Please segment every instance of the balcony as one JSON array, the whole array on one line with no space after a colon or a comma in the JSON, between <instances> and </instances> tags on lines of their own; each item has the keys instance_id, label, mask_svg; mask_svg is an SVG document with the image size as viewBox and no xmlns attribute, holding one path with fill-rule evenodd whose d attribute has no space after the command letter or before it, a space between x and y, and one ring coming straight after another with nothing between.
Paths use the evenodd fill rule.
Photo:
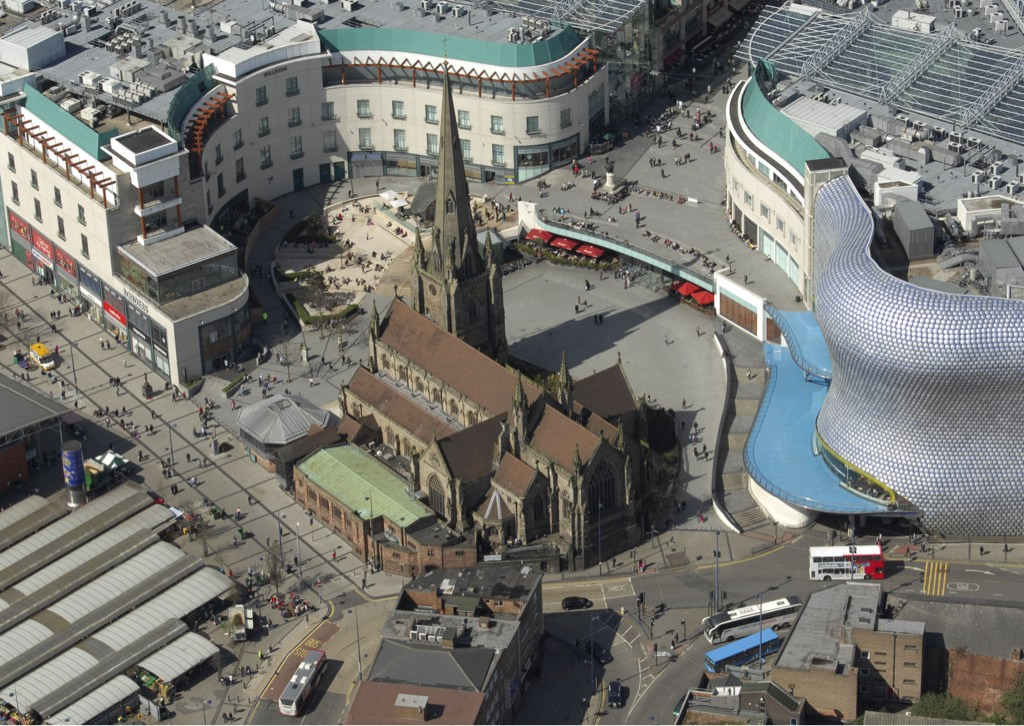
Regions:
<instances>
[{"instance_id":1,"label":"balcony","mask_svg":"<svg viewBox=\"0 0 1024 726\"><path fill-rule=\"evenodd\" d=\"M372 112L368 111L357 111L357 117L361 119L371 119L374 117Z\"/></svg>"},{"instance_id":2,"label":"balcony","mask_svg":"<svg viewBox=\"0 0 1024 726\"><path fill-rule=\"evenodd\" d=\"M268 104L268 98L264 96L264 97L261 98L257 98L255 106L260 107Z\"/></svg>"},{"instance_id":3,"label":"balcony","mask_svg":"<svg viewBox=\"0 0 1024 726\"><path fill-rule=\"evenodd\" d=\"M304 150L294 150L290 152L290 159L298 159L304 156Z\"/></svg>"},{"instance_id":4,"label":"balcony","mask_svg":"<svg viewBox=\"0 0 1024 726\"><path fill-rule=\"evenodd\" d=\"M324 153L333 153L338 151L338 145L336 144L324 145L323 150Z\"/></svg>"},{"instance_id":5,"label":"balcony","mask_svg":"<svg viewBox=\"0 0 1024 726\"><path fill-rule=\"evenodd\" d=\"M358 148L364 151L371 151L375 150L375 146L371 143L364 143L360 142Z\"/></svg>"},{"instance_id":6,"label":"balcony","mask_svg":"<svg viewBox=\"0 0 1024 726\"><path fill-rule=\"evenodd\" d=\"M437 117L425 117L424 122L428 124L437 125L439 124L439 121Z\"/></svg>"},{"instance_id":7,"label":"balcony","mask_svg":"<svg viewBox=\"0 0 1024 726\"><path fill-rule=\"evenodd\" d=\"M301 125L302 123L301 119L297 119L289 119L288 122L288 127L296 127Z\"/></svg>"},{"instance_id":8,"label":"balcony","mask_svg":"<svg viewBox=\"0 0 1024 726\"><path fill-rule=\"evenodd\" d=\"M492 160L492 166L497 167L502 167L502 168L507 166L507 162L503 160Z\"/></svg>"},{"instance_id":9,"label":"balcony","mask_svg":"<svg viewBox=\"0 0 1024 726\"><path fill-rule=\"evenodd\" d=\"M294 88L286 90L286 96L288 97L292 97L297 95L300 93L300 89L296 88Z\"/></svg>"},{"instance_id":10,"label":"balcony","mask_svg":"<svg viewBox=\"0 0 1024 726\"><path fill-rule=\"evenodd\" d=\"M271 167L273 163L272 160L264 160L260 162L260 169L263 170L267 169Z\"/></svg>"},{"instance_id":11,"label":"balcony","mask_svg":"<svg viewBox=\"0 0 1024 726\"><path fill-rule=\"evenodd\" d=\"M133 210L136 216L143 217L151 215L161 211L173 208L181 204L182 200L182 196L155 196L142 199L142 204L136 204Z\"/></svg>"},{"instance_id":12,"label":"balcony","mask_svg":"<svg viewBox=\"0 0 1024 726\"><path fill-rule=\"evenodd\" d=\"M407 144L395 144L394 146L394 150L396 151L403 152L407 152L408 148Z\"/></svg>"},{"instance_id":13,"label":"balcony","mask_svg":"<svg viewBox=\"0 0 1024 726\"><path fill-rule=\"evenodd\" d=\"M404 112L400 114L392 113L392 118L396 120L407 120L407 116Z\"/></svg>"},{"instance_id":14,"label":"balcony","mask_svg":"<svg viewBox=\"0 0 1024 726\"><path fill-rule=\"evenodd\" d=\"M491 127L490 132L495 135L505 135L506 132L505 132L504 128L498 127Z\"/></svg>"},{"instance_id":15,"label":"balcony","mask_svg":"<svg viewBox=\"0 0 1024 726\"><path fill-rule=\"evenodd\" d=\"M269 128L263 128L258 131L258 137L262 138L270 134L271 132Z\"/></svg>"},{"instance_id":16,"label":"balcony","mask_svg":"<svg viewBox=\"0 0 1024 726\"><path fill-rule=\"evenodd\" d=\"M464 130L472 130L472 124L467 123L467 124L458 123L457 125L459 129Z\"/></svg>"}]
</instances>

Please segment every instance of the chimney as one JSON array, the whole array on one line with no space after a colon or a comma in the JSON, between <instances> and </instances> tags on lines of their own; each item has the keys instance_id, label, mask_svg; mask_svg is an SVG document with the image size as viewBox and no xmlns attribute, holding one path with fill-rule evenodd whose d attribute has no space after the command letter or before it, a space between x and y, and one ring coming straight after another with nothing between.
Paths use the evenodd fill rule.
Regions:
<instances>
[{"instance_id":1,"label":"chimney","mask_svg":"<svg viewBox=\"0 0 1024 726\"><path fill-rule=\"evenodd\" d=\"M177 31L181 33L186 33L186 19L184 15L177 17Z\"/></svg>"},{"instance_id":2,"label":"chimney","mask_svg":"<svg viewBox=\"0 0 1024 726\"><path fill-rule=\"evenodd\" d=\"M395 709L395 720L404 719L402 720L427 721L426 714L429 706L428 697L410 694L400 694L397 697L394 705Z\"/></svg>"}]
</instances>

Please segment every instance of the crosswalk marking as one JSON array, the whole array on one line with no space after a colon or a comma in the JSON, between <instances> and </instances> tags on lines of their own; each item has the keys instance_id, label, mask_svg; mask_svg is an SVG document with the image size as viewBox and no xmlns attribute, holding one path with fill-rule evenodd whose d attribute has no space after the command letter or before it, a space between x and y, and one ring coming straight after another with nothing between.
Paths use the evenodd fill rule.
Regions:
<instances>
[{"instance_id":1,"label":"crosswalk marking","mask_svg":"<svg viewBox=\"0 0 1024 726\"><path fill-rule=\"evenodd\" d=\"M925 564L925 570L922 585L922 593L937 596L943 596L945 593L948 574L948 563L940 561L930 561Z\"/></svg>"}]
</instances>

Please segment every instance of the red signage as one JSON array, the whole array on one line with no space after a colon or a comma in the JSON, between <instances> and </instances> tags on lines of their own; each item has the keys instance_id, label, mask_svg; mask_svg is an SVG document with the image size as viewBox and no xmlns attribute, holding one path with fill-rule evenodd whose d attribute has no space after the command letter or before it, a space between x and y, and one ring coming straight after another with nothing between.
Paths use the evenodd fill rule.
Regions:
<instances>
[{"instance_id":1,"label":"red signage","mask_svg":"<svg viewBox=\"0 0 1024 726\"><path fill-rule=\"evenodd\" d=\"M31 227L25 221L9 210L8 215L11 228L14 231L26 240L31 240Z\"/></svg>"},{"instance_id":2,"label":"red signage","mask_svg":"<svg viewBox=\"0 0 1024 726\"><path fill-rule=\"evenodd\" d=\"M65 252L55 245L54 250L55 260L58 266L73 278L77 278L76 269L77 271L77 266L76 261Z\"/></svg>"},{"instance_id":3,"label":"red signage","mask_svg":"<svg viewBox=\"0 0 1024 726\"><path fill-rule=\"evenodd\" d=\"M33 247L39 251L46 259L51 260L53 259L53 246L51 242L44 237L37 231L33 228L32 233L32 239Z\"/></svg>"},{"instance_id":4,"label":"red signage","mask_svg":"<svg viewBox=\"0 0 1024 726\"><path fill-rule=\"evenodd\" d=\"M126 327L127 324L125 315L114 307L108 302L104 300L103 305L104 312L123 327Z\"/></svg>"}]
</instances>

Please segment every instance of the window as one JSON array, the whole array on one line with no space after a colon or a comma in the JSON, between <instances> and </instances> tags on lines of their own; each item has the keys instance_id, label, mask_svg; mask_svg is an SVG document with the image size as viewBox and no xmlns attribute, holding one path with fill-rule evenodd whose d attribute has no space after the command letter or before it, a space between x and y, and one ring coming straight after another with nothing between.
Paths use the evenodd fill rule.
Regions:
<instances>
[{"instance_id":1,"label":"window","mask_svg":"<svg viewBox=\"0 0 1024 726\"><path fill-rule=\"evenodd\" d=\"M297 76L295 77L290 77L286 79L286 96L292 96L296 95L300 92L299 87Z\"/></svg>"},{"instance_id":2,"label":"window","mask_svg":"<svg viewBox=\"0 0 1024 726\"><path fill-rule=\"evenodd\" d=\"M266 105L268 102L267 90L265 85L256 88L256 105L261 106Z\"/></svg>"},{"instance_id":3,"label":"window","mask_svg":"<svg viewBox=\"0 0 1024 726\"><path fill-rule=\"evenodd\" d=\"M218 198L222 198L225 193L225 189L223 173L218 173L217 178L217 182Z\"/></svg>"},{"instance_id":4,"label":"window","mask_svg":"<svg viewBox=\"0 0 1024 726\"><path fill-rule=\"evenodd\" d=\"M323 148L324 152L332 152L337 151L338 147L337 140L337 133L335 129L324 130L323 137Z\"/></svg>"},{"instance_id":5,"label":"window","mask_svg":"<svg viewBox=\"0 0 1024 726\"><path fill-rule=\"evenodd\" d=\"M272 164L271 147L268 145L260 148L259 156L260 158L260 168L263 169L269 168Z\"/></svg>"},{"instance_id":6,"label":"window","mask_svg":"<svg viewBox=\"0 0 1024 726\"><path fill-rule=\"evenodd\" d=\"M238 158L235 162L235 172L236 182L239 182L245 179L244 160L243 158Z\"/></svg>"},{"instance_id":7,"label":"window","mask_svg":"<svg viewBox=\"0 0 1024 726\"><path fill-rule=\"evenodd\" d=\"M372 116L370 109L370 101L365 99L361 100L357 100L357 116L360 118L371 118Z\"/></svg>"},{"instance_id":8,"label":"window","mask_svg":"<svg viewBox=\"0 0 1024 726\"><path fill-rule=\"evenodd\" d=\"M38 190L39 188L37 172L34 170L30 170L30 181L32 188Z\"/></svg>"},{"instance_id":9,"label":"window","mask_svg":"<svg viewBox=\"0 0 1024 726\"><path fill-rule=\"evenodd\" d=\"M766 218L770 218L770 209L768 205L762 203L760 206L760 213L762 217Z\"/></svg>"},{"instance_id":10,"label":"window","mask_svg":"<svg viewBox=\"0 0 1024 726\"><path fill-rule=\"evenodd\" d=\"M293 127L297 126L301 124L301 112L299 107L288 108L288 126Z\"/></svg>"},{"instance_id":11,"label":"window","mask_svg":"<svg viewBox=\"0 0 1024 726\"><path fill-rule=\"evenodd\" d=\"M358 128L359 148L362 149L373 150L372 136L372 132L370 128Z\"/></svg>"},{"instance_id":12,"label":"window","mask_svg":"<svg viewBox=\"0 0 1024 726\"><path fill-rule=\"evenodd\" d=\"M404 129L395 129L393 133L394 135L394 149L400 151L407 151L406 133Z\"/></svg>"},{"instance_id":13,"label":"window","mask_svg":"<svg viewBox=\"0 0 1024 726\"><path fill-rule=\"evenodd\" d=\"M293 136L290 141L290 158L295 159L303 157L303 151L302 136Z\"/></svg>"},{"instance_id":14,"label":"window","mask_svg":"<svg viewBox=\"0 0 1024 726\"><path fill-rule=\"evenodd\" d=\"M439 155L439 138L437 134L428 133L426 136L426 153L430 155Z\"/></svg>"},{"instance_id":15,"label":"window","mask_svg":"<svg viewBox=\"0 0 1024 726\"><path fill-rule=\"evenodd\" d=\"M786 226L785 222L781 217L777 217L776 224L777 230L781 232L783 237L785 236L785 230Z\"/></svg>"},{"instance_id":16,"label":"window","mask_svg":"<svg viewBox=\"0 0 1024 726\"><path fill-rule=\"evenodd\" d=\"M19 190L16 182L11 181L11 196L13 203L20 204Z\"/></svg>"},{"instance_id":17,"label":"window","mask_svg":"<svg viewBox=\"0 0 1024 726\"><path fill-rule=\"evenodd\" d=\"M526 134L540 134L539 116L528 116L526 120Z\"/></svg>"},{"instance_id":18,"label":"window","mask_svg":"<svg viewBox=\"0 0 1024 726\"><path fill-rule=\"evenodd\" d=\"M53 200L54 206L58 208L62 208L62 197L60 189L54 187L54 195Z\"/></svg>"},{"instance_id":19,"label":"window","mask_svg":"<svg viewBox=\"0 0 1024 726\"><path fill-rule=\"evenodd\" d=\"M327 120L333 120L335 117L334 106L334 102L323 102L321 105L321 119L326 121Z\"/></svg>"},{"instance_id":20,"label":"window","mask_svg":"<svg viewBox=\"0 0 1024 726\"><path fill-rule=\"evenodd\" d=\"M34 216L36 220L41 222L42 220L41 205L39 199L34 199Z\"/></svg>"},{"instance_id":21,"label":"window","mask_svg":"<svg viewBox=\"0 0 1024 726\"><path fill-rule=\"evenodd\" d=\"M490 125L491 133L496 134L504 134L505 132L503 120L502 116L491 115L490 120Z\"/></svg>"},{"instance_id":22,"label":"window","mask_svg":"<svg viewBox=\"0 0 1024 726\"><path fill-rule=\"evenodd\" d=\"M572 124L571 113L571 109L567 108L560 111L560 128L564 129L570 127Z\"/></svg>"},{"instance_id":23,"label":"window","mask_svg":"<svg viewBox=\"0 0 1024 726\"><path fill-rule=\"evenodd\" d=\"M269 121L269 117L261 117L258 122L258 137L264 137L270 133Z\"/></svg>"},{"instance_id":24,"label":"window","mask_svg":"<svg viewBox=\"0 0 1024 726\"><path fill-rule=\"evenodd\" d=\"M462 129L471 129L470 115L469 111L461 110L457 112L457 119L458 127Z\"/></svg>"},{"instance_id":25,"label":"window","mask_svg":"<svg viewBox=\"0 0 1024 726\"><path fill-rule=\"evenodd\" d=\"M505 166L506 162L505 163L504 145L493 144L492 147L492 165L497 166Z\"/></svg>"},{"instance_id":26,"label":"window","mask_svg":"<svg viewBox=\"0 0 1024 726\"><path fill-rule=\"evenodd\" d=\"M460 139L460 143L463 159L464 161L468 162L472 161L472 149L470 140Z\"/></svg>"},{"instance_id":27,"label":"window","mask_svg":"<svg viewBox=\"0 0 1024 726\"><path fill-rule=\"evenodd\" d=\"M436 124L440 121L438 121L437 107L434 105L425 105L425 123Z\"/></svg>"},{"instance_id":28,"label":"window","mask_svg":"<svg viewBox=\"0 0 1024 726\"><path fill-rule=\"evenodd\" d=\"M750 193L745 191L743 195L744 203L746 206L751 207L753 206L753 198Z\"/></svg>"},{"instance_id":29,"label":"window","mask_svg":"<svg viewBox=\"0 0 1024 726\"><path fill-rule=\"evenodd\" d=\"M66 240L66 234L64 221L62 217L57 216L57 233L58 237L62 240Z\"/></svg>"},{"instance_id":30,"label":"window","mask_svg":"<svg viewBox=\"0 0 1024 726\"><path fill-rule=\"evenodd\" d=\"M392 101L392 117L396 119L406 119L406 114L404 101Z\"/></svg>"},{"instance_id":31,"label":"window","mask_svg":"<svg viewBox=\"0 0 1024 726\"><path fill-rule=\"evenodd\" d=\"M241 129L236 129L233 133L233 149L237 150L243 146L243 140L242 133Z\"/></svg>"},{"instance_id":32,"label":"window","mask_svg":"<svg viewBox=\"0 0 1024 726\"><path fill-rule=\"evenodd\" d=\"M84 225L86 221L85 218L85 211L83 205L77 205L77 220L79 223Z\"/></svg>"},{"instance_id":33,"label":"window","mask_svg":"<svg viewBox=\"0 0 1024 726\"><path fill-rule=\"evenodd\" d=\"M12 153L7 153L7 168L12 172L16 170L14 157Z\"/></svg>"},{"instance_id":34,"label":"window","mask_svg":"<svg viewBox=\"0 0 1024 726\"><path fill-rule=\"evenodd\" d=\"M86 234L81 234L81 256L86 259L89 259L89 253L88 240Z\"/></svg>"},{"instance_id":35,"label":"window","mask_svg":"<svg viewBox=\"0 0 1024 726\"><path fill-rule=\"evenodd\" d=\"M222 151L221 144L215 144L215 164L219 165L219 164L223 162L223 156Z\"/></svg>"}]
</instances>

